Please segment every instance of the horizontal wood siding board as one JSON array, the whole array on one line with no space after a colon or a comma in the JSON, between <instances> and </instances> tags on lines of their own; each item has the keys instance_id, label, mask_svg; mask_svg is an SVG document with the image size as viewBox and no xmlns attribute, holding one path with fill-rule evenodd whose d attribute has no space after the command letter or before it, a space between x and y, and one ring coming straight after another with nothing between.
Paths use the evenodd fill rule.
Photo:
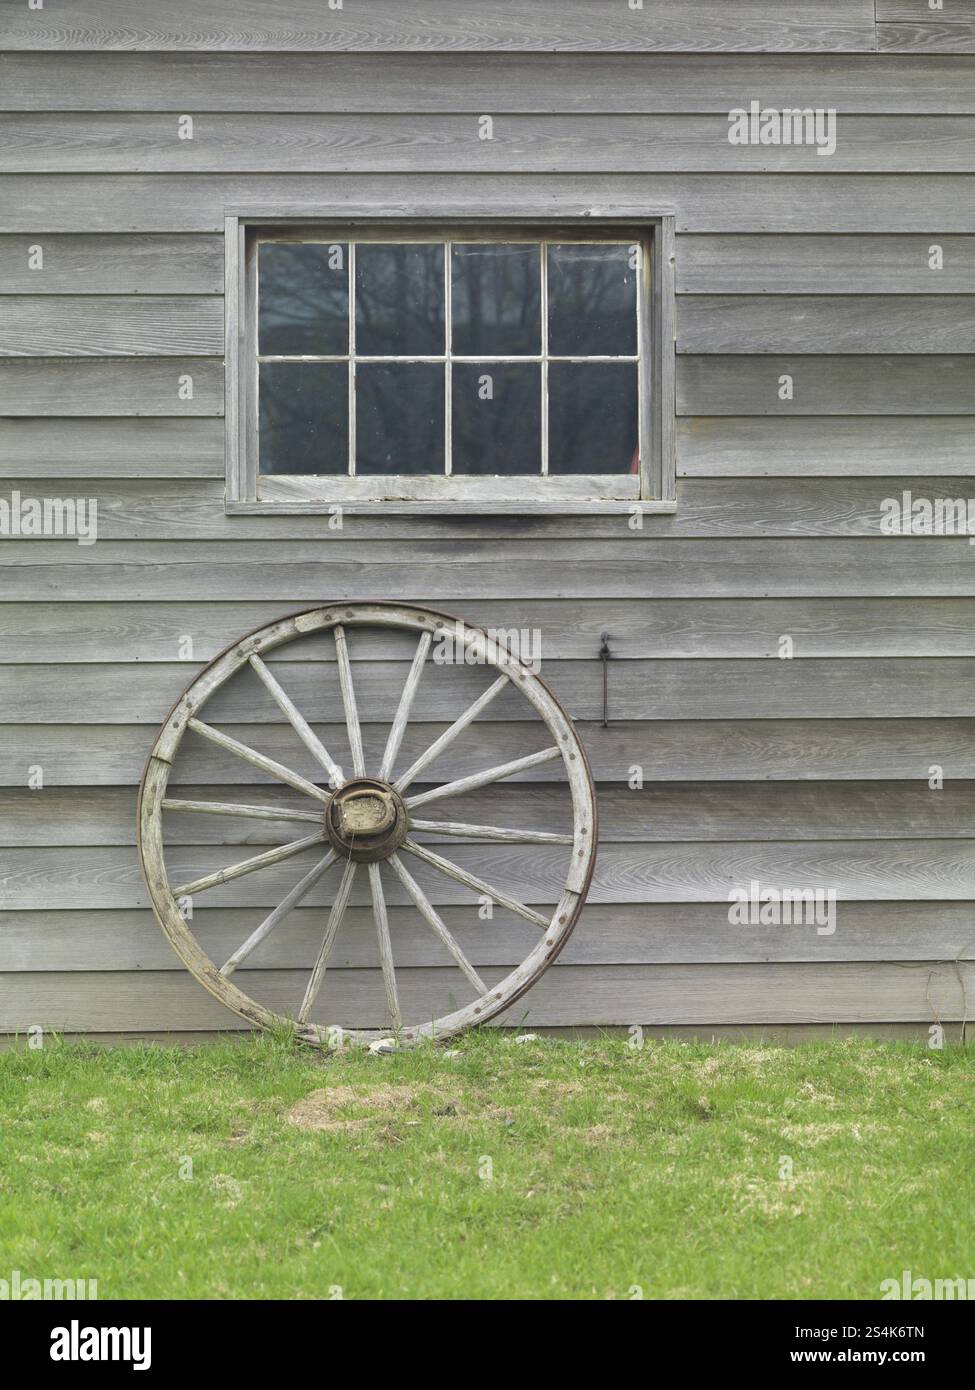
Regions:
<instances>
[{"instance_id":1,"label":"horizontal wood siding board","mask_svg":"<svg viewBox=\"0 0 975 1390\"><path fill-rule=\"evenodd\" d=\"M681 540L627 532L626 540L573 541L571 566L564 563L564 543L540 539L532 518L526 518L523 541L468 539L460 550L455 539L424 544L403 542L391 560L388 540L347 543L334 539L201 542L100 541L88 547L71 540L4 540L4 598L8 601L109 602L121 595L130 600L199 600L203 575L209 599L279 599L305 607L344 599L369 598L433 604L458 612L466 602L530 597L633 598L846 597L959 597L975 594L975 569L968 537L897 537L813 539ZM877 505L888 494L878 487Z\"/></svg>"},{"instance_id":2,"label":"horizontal wood siding board","mask_svg":"<svg viewBox=\"0 0 975 1390\"><path fill-rule=\"evenodd\" d=\"M966 174L975 171L975 115L844 115L836 119L833 144L824 152L807 133L801 143L731 143L728 112L697 115L495 114L489 140L483 137L479 114L410 115L208 112L196 105L191 139L181 135L180 113L10 113L4 119L7 138L0 150L0 173L219 173L319 174L336 173L506 173L659 172L735 174L823 174L826 162L831 174Z\"/></svg>"},{"instance_id":3,"label":"horizontal wood siding board","mask_svg":"<svg viewBox=\"0 0 975 1390\"><path fill-rule=\"evenodd\" d=\"M972 718L914 719L648 720L612 724L605 730L599 722L577 721L597 781L627 785L635 764L642 768L645 783L746 781L911 780L927 785L933 763L942 766L949 779L975 779L975 723ZM25 788L34 769L41 768L45 786L138 786L156 731L147 724L44 724L0 725L0 785ZM475 736L459 738L437 764L440 777L452 780L539 750L538 724L480 724ZM248 765L206 746L181 770L174 784L188 789L216 783L248 785L254 782ZM233 727L234 736L301 770L293 732L289 727L246 724ZM444 726L410 726L403 747L403 758L418 756ZM382 755L389 724L365 727L363 735L367 756ZM517 780L544 784L555 780L549 764L520 775ZM340 746L342 726L318 726L326 745Z\"/></svg>"},{"instance_id":4,"label":"horizontal wood siding board","mask_svg":"<svg viewBox=\"0 0 975 1390\"><path fill-rule=\"evenodd\" d=\"M37 296L74 294L138 295L147 294L192 295L223 294L223 244L217 236L185 235L155 235L105 233L97 235L44 235L40 241L25 235L0 237L0 293ZM31 261L37 262L38 246L43 259L32 269ZM3 59L0 55L0 83L2 87Z\"/></svg>"},{"instance_id":5,"label":"horizontal wood siding board","mask_svg":"<svg viewBox=\"0 0 975 1390\"><path fill-rule=\"evenodd\" d=\"M517 637L528 655L537 641L543 659L596 659L605 631L614 658L699 659L778 657L783 633L791 636L795 659L834 656L975 656L975 598L946 599L837 597L785 599L604 599L539 599L464 602L465 619ZM67 604L56 602L0 603L0 664L39 663L181 661L187 637L191 638L195 666L218 655L232 639L300 608L299 602L133 602L122 596L117 602ZM361 654L386 658L402 655L405 645L397 636L363 630L357 646ZM287 648L288 660L314 659L328 649L295 642Z\"/></svg>"},{"instance_id":6,"label":"horizontal wood siding board","mask_svg":"<svg viewBox=\"0 0 975 1390\"><path fill-rule=\"evenodd\" d=\"M222 418L46 417L0 418L0 456L5 476L28 475L36 479L83 478L90 481L108 478L144 478L224 479L224 430Z\"/></svg>"},{"instance_id":7,"label":"horizontal wood siding board","mask_svg":"<svg viewBox=\"0 0 975 1390\"><path fill-rule=\"evenodd\" d=\"M139 359L113 358L97 361L34 358L0 360L0 414L11 416L85 416L136 415L165 416L222 415L224 407L224 369L222 360L189 358Z\"/></svg>"},{"instance_id":8,"label":"horizontal wood siding board","mask_svg":"<svg viewBox=\"0 0 975 1390\"><path fill-rule=\"evenodd\" d=\"M898 658L782 660L615 661L609 692L617 721L641 719L742 719L963 717L970 712L975 658ZM64 723L82 710L90 723L160 723L194 674L185 664L0 665L0 718L4 722ZM301 709L314 709L319 721L340 722L344 708L334 671L323 673L320 664L280 662L274 665L275 674ZM598 720L602 713L601 665L595 657L591 661L545 662L544 671L574 719ZM205 706L209 723L277 722L281 714L263 686L246 671L218 691ZM407 663L361 661L354 666L359 717L368 722L388 721L394 711L389 692L401 689ZM449 681L427 683L423 713L424 721L452 721L489 683L482 668L451 669ZM523 719L528 706L518 691L505 690L493 701L478 724Z\"/></svg>"},{"instance_id":9,"label":"horizontal wood siding board","mask_svg":"<svg viewBox=\"0 0 975 1390\"><path fill-rule=\"evenodd\" d=\"M975 53L975 20L970 19L959 23L884 23L876 25L880 52L906 54L964 54Z\"/></svg>"},{"instance_id":10,"label":"horizontal wood siding board","mask_svg":"<svg viewBox=\"0 0 975 1390\"><path fill-rule=\"evenodd\" d=\"M975 475L975 415L945 416L882 415L830 417L691 417L678 421L676 441L678 475L685 477L842 477L852 480L870 476L919 475L928 471L943 475Z\"/></svg>"},{"instance_id":11,"label":"horizontal wood siding board","mask_svg":"<svg viewBox=\"0 0 975 1390\"><path fill-rule=\"evenodd\" d=\"M0 356L64 358L78 356L216 356L222 352L224 340L224 304L222 296L103 295L99 296L70 295L37 297L25 294L0 297Z\"/></svg>"},{"instance_id":12,"label":"horizontal wood siding board","mask_svg":"<svg viewBox=\"0 0 975 1390\"><path fill-rule=\"evenodd\" d=\"M940 790L932 790L926 781L765 783L657 783L639 790L604 783L599 789L600 837L602 844L782 839L785 826L794 840L975 838L975 782L950 778ZM134 799L131 787L46 788L42 794L24 787L0 789L0 845L15 847L135 845ZM565 784L522 783L495 787L451 799L449 808L428 817L541 831L557 829L566 824L568 803ZM281 843L293 826L284 822L250 820L174 811L166 816L167 844L263 845ZM191 800L296 808L303 800L291 789L262 783L256 785L222 784L192 788ZM426 831L423 837L432 843L438 836Z\"/></svg>"},{"instance_id":13,"label":"horizontal wood siding board","mask_svg":"<svg viewBox=\"0 0 975 1390\"><path fill-rule=\"evenodd\" d=\"M679 485L677 511L647 517L641 533L631 531L627 512L607 517L603 542L583 543L588 517L576 524L574 553L583 567L587 559L623 560L634 584L640 583L657 556L656 546L668 539L863 537L898 546L915 537L890 534L890 499L911 510L904 497L952 502L938 534L924 537L948 554L948 545L967 545L967 525L975 530L975 475L850 477L840 474L832 479L787 477L684 478ZM132 541L131 560L141 558L134 543L209 541L268 548L269 560L277 543L319 540L323 579L330 571L340 590L387 597L402 587L388 550L375 554L369 542L343 539L358 534L355 514L344 520L341 532L329 530L327 481L317 485L320 511L304 514L227 515L222 479L182 480L71 479L8 478L5 485L8 503L15 492L20 496L17 518L26 512L24 499L96 497L99 545L77 547L85 556L60 551L64 564L97 565L108 561L107 546ZM458 554L455 546L448 555L431 556L418 549L411 559L447 563L457 575L487 567L495 558L490 552ZM572 591L565 586L574 581L585 583L584 570L535 579L539 593ZM539 571L522 546L507 542L515 569L504 578L509 587L526 565L530 575ZM431 572L411 574L414 591L432 598L435 589ZM721 387L737 358L691 359L694 363L715 361ZM24 554L9 547L45 543L9 537L6 554L12 567ZM350 584L351 573L342 574L343 562L376 561ZM161 371L152 381L165 382L167 393L179 378ZM792 368L798 391L807 388L803 370L797 364ZM710 389L703 366L690 381L702 380L698 392ZM22 597L11 574L7 596ZM220 566L222 554L210 552L205 563ZM767 374L775 393L777 380L771 358ZM27 557L41 565L46 556L38 549ZM957 376L952 378L959 393L965 385ZM401 555L411 555L408 540ZM505 531L503 518L494 534ZM174 545L171 559L181 558ZM0 383L6 368L0 362ZM530 502L522 510L530 517Z\"/></svg>"},{"instance_id":14,"label":"horizontal wood siding board","mask_svg":"<svg viewBox=\"0 0 975 1390\"><path fill-rule=\"evenodd\" d=\"M512 1019L527 1027L548 1024L619 1023L722 1024L939 1022L966 1018L966 998L975 986L975 966L935 962L903 963L768 964L580 967L557 963L511 1011ZM215 1032L244 1026L183 971L138 972L19 973L16 990L5 992L0 1020L4 1032L23 1031L34 1025L65 1031L104 1030L108 1019L116 1030L198 1029ZM312 1015L316 1021L360 1026L372 1018L381 1026L384 1001L381 971L337 971ZM434 1011L450 991L464 988L458 971L402 971L401 994L406 1008ZM248 988L281 1013L294 1008L307 981L307 971L249 972ZM485 972L490 985L504 973L496 967Z\"/></svg>"},{"instance_id":15,"label":"horizontal wood siding board","mask_svg":"<svg viewBox=\"0 0 975 1390\"><path fill-rule=\"evenodd\" d=\"M682 415L786 415L969 414L975 389L975 359L959 355L906 355L900 356L833 356L685 355L677 361L677 412ZM780 376L793 377L793 399L780 399Z\"/></svg>"},{"instance_id":16,"label":"horizontal wood siding board","mask_svg":"<svg viewBox=\"0 0 975 1390\"><path fill-rule=\"evenodd\" d=\"M844 902L835 933L818 936L815 927L732 926L724 903L588 905L558 964L583 966L864 961L954 961L975 949L975 927L968 904L937 902ZM0 920L0 981L5 975L14 989L19 972L74 972L181 971L185 969L147 909L116 909L106 912L80 909L55 912L41 910L4 914ZM532 945L529 926L498 909L489 934L466 907L446 906L441 917L474 965L514 967ZM245 981L251 971L287 969L314 958L322 933L321 909L297 907L242 965L238 979ZM194 933L212 959L222 963L260 921L260 909L198 908L194 911ZM446 965L444 949L412 908L394 907L388 910L398 969ZM343 923L328 970L369 969L379 965L374 922L369 908L351 907Z\"/></svg>"},{"instance_id":17,"label":"horizontal wood siding board","mask_svg":"<svg viewBox=\"0 0 975 1390\"><path fill-rule=\"evenodd\" d=\"M335 54L293 51L286 54L169 53L164 63L150 52L42 52L0 52L0 111L181 111L363 112L490 112L722 113L742 104L742 92L760 92L765 105L773 107L833 107L843 114L975 113L975 58L913 55L910 59L872 54L625 53Z\"/></svg>"},{"instance_id":18,"label":"horizontal wood siding board","mask_svg":"<svg viewBox=\"0 0 975 1390\"><path fill-rule=\"evenodd\" d=\"M886 174L640 174L552 174L540 189L538 174L479 174L471 171L461 174L307 174L63 175L13 174L4 177L4 200L0 207L0 232L36 234L58 232L222 232L227 210L237 208L256 216L317 215L337 219L360 217L494 217L559 218L603 212L635 218L673 209L678 231L710 232L899 233L969 234L975 221L975 182L954 175L918 173L911 179L911 197L905 197L904 177Z\"/></svg>"},{"instance_id":19,"label":"horizontal wood siding board","mask_svg":"<svg viewBox=\"0 0 975 1390\"><path fill-rule=\"evenodd\" d=\"M687 354L858 353L872 355L880 353L970 353L975 351L975 295L917 295L894 297L879 295L733 295L681 296L677 304L677 352Z\"/></svg>"},{"instance_id":20,"label":"horizontal wood siding board","mask_svg":"<svg viewBox=\"0 0 975 1390\"><path fill-rule=\"evenodd\" d=\"M621 7L609 13L603 0L537 0L515 7L503 0L482 0L475 6L450 0L415 0L405 8L400 0L376 0L339 10L323 7L319 0L293 0L286 11L272 13L241 0L211 0L203 12L189 0L154 0L151 14L136 22L130 0L74 0L68 25L57 10L6 9L0 13L0 47L12 51L60 50L229 51L455 52L596 51L871 51L875 49L873 0L782 0L772 10L766 0L693 0L675 10L668 0L646 0L640 11Z\"/></svg>"},{"instance_id":21,"label":"horizontal wood siding board","mask_svg":"<svg viewBox=\"0 0 975 1390\"><path fill-rule=\"evenodd\" d=\"M975 236L943 236L934 231L922 236L894 235L748 235L682 234L677 240L676 279L678 295L883 295L887 296L975 293ZM932 268L932 247L942 248L943 268Z\"/></svg>"},{"instance_id":22,"label":"horizontal wood siding board","mask_svg":"<svg viewBox=\"0 0 975 1390\"><path fill-rule=\"evenodd\" d=\"M975 844L970 840L925 840L923 857L912 839L894 840L711 842L704 856L698 842L632 845L602 844L588 899L592 904L710 902L728 904L731 891L747 893L753 880L778 888L836 893L837 931L845 900L968 900L975 897ZM0 889L0 909L7 911L66 908L130 908L147 906L148 900L138 861L127 847L73 847L69 853L61 846L5 850L5 880ZM553 909L564 881L568 851L562 846L473 845L457 841L447 857L523 902ZM302 855L195 895L202 906L273 908L315 862L312 847ZM166 863L171 882L187 883L238 861L223 847L167 846ZM410 869L434 904L466 905L476 918L477 897L471 889L411 858ZM304 900L306 907L330 903L341 879L327 874ZM399 882L390 880L385 891L390 905L409 906L410 900ZM352 903L369 906L369 881L360 874L352 886Z\"/></svg>"}]
</instances>

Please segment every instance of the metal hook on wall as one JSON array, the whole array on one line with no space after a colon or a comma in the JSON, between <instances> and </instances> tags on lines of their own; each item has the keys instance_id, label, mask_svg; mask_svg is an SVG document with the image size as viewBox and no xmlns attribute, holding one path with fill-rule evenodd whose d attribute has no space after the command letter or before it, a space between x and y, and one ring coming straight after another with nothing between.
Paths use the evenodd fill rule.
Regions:
<instances>
[{"instance_id":1,"label":"metal hook on wall","mask_svg":"<svg viewBox=\"0 0 975 1390\"><path fill-rule=\"evenodd\" d=\"M599 652L599 656L602 662L603 707L602 716L602 728L608 728L608 662L612 655L609 644L609 633L604 631L601 635L601 646Z\"/></svg>"}]
</instances>

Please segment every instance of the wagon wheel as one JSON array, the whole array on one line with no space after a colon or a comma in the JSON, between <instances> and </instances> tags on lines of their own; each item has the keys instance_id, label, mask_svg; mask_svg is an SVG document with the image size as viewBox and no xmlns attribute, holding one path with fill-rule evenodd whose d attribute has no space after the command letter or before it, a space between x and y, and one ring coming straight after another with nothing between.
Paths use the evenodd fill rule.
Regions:
<instances>
[{"instance_id":1,"label":"wagon wheel","mask_svg":"<svg viewBox=\"0 0 975 1390\"><path fill-rule=\"evenodd\" d=\"M215 997L247 1021L266 1028L288 1020L301 1040L319 1045L335 1044L338 1019L328 1022L327 969L357 875L368 882L385 995L385 1027L341 1029L341 1036L360 1043L392 1032L407 1047L424 1038L444 1039L496 1017L528 990L564 946L583 905L595 860L596 816L594 790L585 752L568 715L544 682L512 650L483 631L441 612L408 605L349 603L302 612L250 633L211 662L188 688L164 724L148 760L140 791L138 845L150 897L161 928L188 969ZM396 942L387 911L382 869L417 912L461 971L471 1001L440 1016L403 1020L395 964ZM532 923L539 936L523 961L497 984L487 986L413 873L445 878ZM237 969L319 882L331 878L334 892L315 959L308 962L303 997L295 996L292 1012L270 1009L245 994ZM290 890L221 964L209 959L180 908L183 902L227 882L301 856L308 859ZM172 882L166 866L163 813L219 816L300 825L303 835L186 882ZM571 804L572 833L450 821L436 803L486 787L497 800L499 782L559 757L564 765ZM376 767L367 766L356 700L348 630L368 626L417 633L417 645ZM351 776L326 747L264 659L274 648L314 633L331 634L351 759ZM295 790L294 806L189 800L167 795L167 785L186 730ZM434 782L436 761L504 689L514 687L540 717L539 750L451 780ZM205 703L244 667L257 677L286 719L295 738L296 756L313 757L317 781L262 753L201 718ZM429 838L564 847L564 884L557 893L540 886L541 913L430 846ZM428 686L437 667L429 658L434 639L449 639L462 653L459 662L493 667L497 677L440 735L404 767L401 749L420 682ZM517 781L505 795L527 790L529 784ZM492 921L477 923L488 934Z\"/></svg>"}]
</instances>

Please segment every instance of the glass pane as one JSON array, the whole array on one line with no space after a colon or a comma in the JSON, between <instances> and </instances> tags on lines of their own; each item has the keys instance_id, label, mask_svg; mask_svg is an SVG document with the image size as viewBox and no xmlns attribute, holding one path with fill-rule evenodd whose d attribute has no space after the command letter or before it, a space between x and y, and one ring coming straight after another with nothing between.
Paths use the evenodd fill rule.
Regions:
<instances>
[{"instance_id":1,"label":"glass pane","mask_svg":"<svg viewBox=\"0 0 975 1390\"><path fill-rule=\"evenodd\" d=\"M259 367L259 446L260 472L295 474L345 474L348 470L348 366L344 363L289 363L261 363Z\"/></svg>"},{"instance_id":2,"label":"glass pane","mask_svg":"<svg viewBox=\"0 0 975 1390\"><path fill-rule=\"evenodd\" d=\"M541 297L541 251L538 245L463 244L452 246L452 352L460 356L532 356L541 353L540 301Z\"/></svg>"},{"instance_id":3,"label":"glass pane","mask_svg":"<svg viewBox=\"0 0 975 1390\"><path fill-rule=\"evenodd\" d=\"M549 474L594 474L598 473L633 474L638 473L638 369L636 363L555 363L549 366Z\"/></svg>"},{"instance_id":4,"label":"glass pane","mask_svg":"<svg viewBox=\"0 0 975 1390\"><path fill-rule=\"evenodd\" d=\"M325 356L344 354L348 352L348 247L343 244L295 244L266 242L259 245L259 294L258 352L263 355Z\"/></svg>"},{"instance_id":5,"label":"glass pane","mask_svg":"<svg viewBox=\"0 0 975 1390\"><path fill-rule=\"evenodd\" d=\"M431 244L393 244L357 243L356 249L356 353L361 356L419 356L442 355L445 351L445 327L444 246Z\"/></svg>"},{"instance_id":6,"label":"glass pane","mask_svg":"<svg viewBox=\"0 0 975 1390\"><path fill-rule=\"evenodd\" d=\"M637 355L637 270L632 267L635 248L629 245L568 244L550 246L548 254L549 312L549 353L556 356L610 355L615 356Z\"/></svg>"},{"instance_id":7,"label":"glass pane","mask_svg":"<svg viewBox=\"0 0 975 1390\"><path fill-rule=\"evenodd\" d=\"M487 364L454 364L452 383L452 469L455 474L541 474L541 423L540 366L535 364Z\"/></svg>"},{"instance_id":8,"label":"glass pane","mask_svg":"<svg viewBox=\"0 0 975 1390\"><path fill-rule=\"evenodd\" d=\"M356 439L357 473L418 475L444 473L445 394L444 367L439 364L361 364L357 365L357 412Z\"/></svg>"}]
</instances>

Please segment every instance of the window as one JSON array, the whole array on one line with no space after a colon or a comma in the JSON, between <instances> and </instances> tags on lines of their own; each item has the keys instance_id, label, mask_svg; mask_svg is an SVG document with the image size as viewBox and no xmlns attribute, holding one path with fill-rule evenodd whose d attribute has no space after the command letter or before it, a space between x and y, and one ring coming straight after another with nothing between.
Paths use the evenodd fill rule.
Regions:
<instances>
[{"instance_id":1,"label":"window","mask_svg":"<svg viewBox=\"0 0 975 1390\"><path fill-rule=\"evenodd\" d=\"M588 510L595 503L667 502L667 422L673 415L673 388L663 351L653 349L655 323L661 340L657 263L662 253L652 225L490 226L263 224L230 218L227 249L244 269L228 320L228 499L242 507L319 509L351 503L403 504L404 509L516 509Z\"/></svg>"}]
</instances>

